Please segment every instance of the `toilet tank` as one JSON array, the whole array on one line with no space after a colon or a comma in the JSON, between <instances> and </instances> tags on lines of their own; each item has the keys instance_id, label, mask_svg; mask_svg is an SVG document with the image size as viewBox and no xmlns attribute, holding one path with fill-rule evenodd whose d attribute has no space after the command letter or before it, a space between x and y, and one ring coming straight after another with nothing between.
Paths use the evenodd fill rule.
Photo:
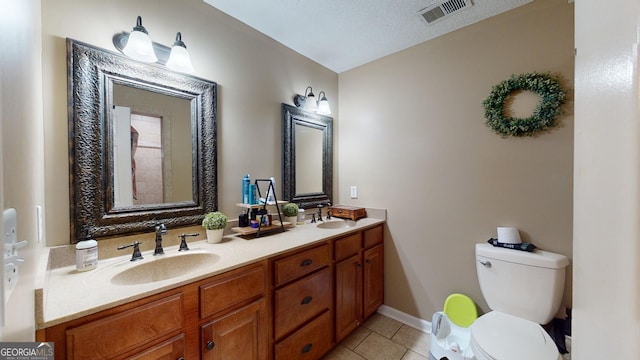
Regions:
<instances>
[{"instance_id":1,"label":"toilet tank","mask_svg":"<svg viewBox=\"0 0 640 360\"><path fill-rule=\"evenodd\" d=\"M483 296L491 309L529 320L541 324L548 324L557 312L563 297L565 280L565 268L570 263L566 256L550 252L538 250L531 252L500 248L484 243L476 245L476 265L478 280Z\"/></svg>"}]
</instances>

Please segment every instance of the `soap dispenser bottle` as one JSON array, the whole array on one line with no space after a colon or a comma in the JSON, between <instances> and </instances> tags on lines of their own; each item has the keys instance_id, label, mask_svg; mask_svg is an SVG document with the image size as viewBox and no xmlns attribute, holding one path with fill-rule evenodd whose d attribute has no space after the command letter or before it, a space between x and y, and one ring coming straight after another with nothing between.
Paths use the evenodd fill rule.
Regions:
<instances>
[{"instance_id":1,"label":"soap dispenser bottle","mask_svg":"<svg viewBox=\"0 0 640 360\"><path fill-rule=\"evenodd\" d=\"M242 180L242 203L245 204L250 204L250 178L249 174L245 174Z\"/></svg>"},{"instance_id":2,"label":"soap dispenser bottle","mask_svg":"<svg viewBox=\"0 0 640 360\"><path fill-rule=\"evenodd\" d=\"M95 269L98 263L98 250L97 241L92 239L87 235L86 239L77 243L76 246L76 269L80 272Z\"/></svg>"}]
</instances>

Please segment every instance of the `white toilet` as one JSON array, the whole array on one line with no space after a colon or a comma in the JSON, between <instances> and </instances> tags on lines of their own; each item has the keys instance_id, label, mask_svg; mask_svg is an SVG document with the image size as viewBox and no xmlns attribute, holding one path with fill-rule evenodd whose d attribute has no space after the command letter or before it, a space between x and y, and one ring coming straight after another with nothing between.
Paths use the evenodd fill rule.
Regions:
<instances>
[{"instance_id":1,"label":"white toilet","mask_svg":"<svg viewBox=\"0 0 640 360\"><path fill-rule=\"evenodd\" d=\"M539 324L546 324L550 322L558 310L562 300L565 280L565 269L569 262L566 256L550 252L538 250L529 252L501 248L482 243L476 245L476 263L478 280L483 296L492 311L479 317L470 327L471 339L469 344L477 360L557 360L561 357L553 340Z\"/></svg>"}]
</instances>

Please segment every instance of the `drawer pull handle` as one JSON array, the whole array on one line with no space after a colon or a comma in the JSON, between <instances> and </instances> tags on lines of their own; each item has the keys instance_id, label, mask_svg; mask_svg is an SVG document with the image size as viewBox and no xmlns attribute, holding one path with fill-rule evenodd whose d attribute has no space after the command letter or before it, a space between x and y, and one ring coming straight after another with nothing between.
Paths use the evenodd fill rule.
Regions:
<instances>
[{"instance_id":1,"label":"drawer pull handle","mask_svg":"<svg viewBox=\"0 0 640 360\"><path fill-rule=\"evenodd\" d=\"M306 260L302 261L301 266L304 267L312 265L313 261L310 259L304 259Z\"/></svg>"},{"instance_id":2,"label":"drawer pull handle","mask_svg":"<svg viewBox=\"0 0 640 360\"><path fill-rule=\"evenodd\" d=\"M311 296L307 296L302 300L301 304L304 305L308 304L312 301L312 297Z\"/></svg>"},{"instance_id":3,"label":"drawer pull handle","mask_svg":"<svg viewBox=\"0 0 640 360\"><path fill-rule=\"evenodd\" d=\"M212 351L215 346L215 343L211 340L206 343L206 349L210 351L211 349Z\"/></svg>"},{"instance_id":4,"label":"drawer pull handle","mask_svg":"<svg viewBox=\"0 0 640 360\"><path fill-rule=\"evenodd\" d=\"M310 350L311 352L312 344L308 343L310 344L306 344L302 349L301 353L308 353Z\"/></svg>"}]
</instances>

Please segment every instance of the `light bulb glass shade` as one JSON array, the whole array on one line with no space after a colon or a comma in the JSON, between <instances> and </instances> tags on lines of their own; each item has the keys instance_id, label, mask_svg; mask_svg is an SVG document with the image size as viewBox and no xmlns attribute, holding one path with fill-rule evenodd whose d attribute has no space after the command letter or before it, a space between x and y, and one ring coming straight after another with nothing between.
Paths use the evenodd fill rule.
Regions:
<instances>
[{"instance_id":1,"label":"light bulb glass shade","mask_svg":"<svg viewBox=\"0 0 640 360\"><path fill-rule=\"evenodd\" d=\"M195 72L191 62L189 54L186 48L179 45L173 45L169 58L166 64L167 67L173 70L183 72L190 73Z\"/></svg>"},{"instance_id":2,"label":"light bulb glass shade","mask_svg":"<svg viewBox=\"0 0 640 360\"><path fill-rule=\"evenodd\" d=\"M320 99L318 103L317 109L317 113L321 115L330 115L331 113L329 103L324 93L324 91L321 91L318 96Z\"/></svg>"},{"instance_id":3,"label":"light bulb glass shade","mask_svg":"<svg viewBox=\"0 0 640 360\"><path fill-rule=\"evenodd\" d=\"M317 104L316 99L312 91L312 89L309 85L305 91L305 101L303 107L304 111L314 112L318 111L317 110ZM309 90L308 92L306 91Z\"/></svg>"},{"instance_id":4,"label":"light bulb glass shade","mask_svg":"<svg viewBox=\"0 0 640 360\"><path fill-rule=\"evenodd\" d=\"M318 107L314 96L311 94L311 95L306 97L305 102L303 108L306 111L312 112L316 112Z\"/></svg>"},{"instance_id":5,"label":"light bulb glass shade","mask_svg":"<svg viewBox=\"0 0 640 360\"><path fill-rule=\"evenodd\" d=\"M130 33L128 38L127 43L122 52L129 57L135 60L152 63L158 60L155 54L153 47L152 42L148 35L141 31L135 30Z\"/></svg>"}]
</instances>

